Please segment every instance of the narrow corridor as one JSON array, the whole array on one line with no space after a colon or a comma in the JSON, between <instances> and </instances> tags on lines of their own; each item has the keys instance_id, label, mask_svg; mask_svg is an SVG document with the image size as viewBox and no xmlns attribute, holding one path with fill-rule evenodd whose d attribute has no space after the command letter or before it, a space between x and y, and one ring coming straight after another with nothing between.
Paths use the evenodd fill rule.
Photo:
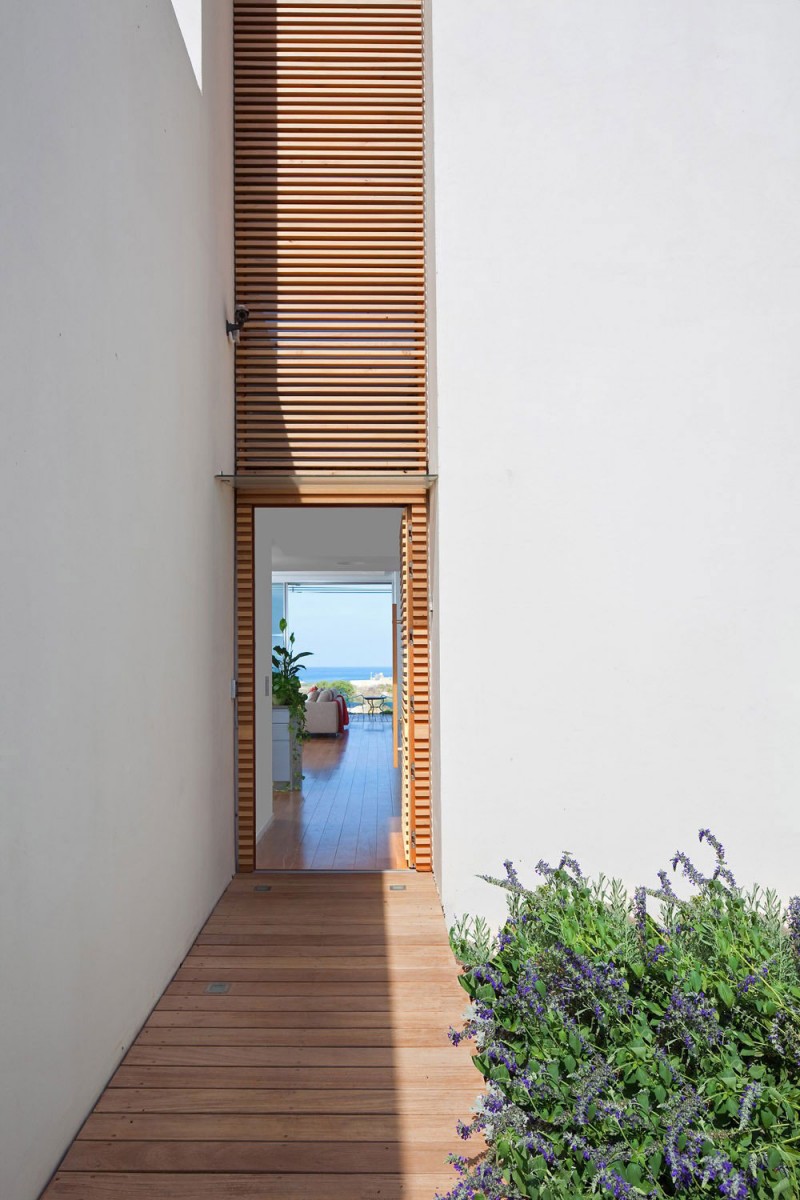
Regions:
<instances>
[{"instance_id":1,"label":"narrow corridor","mask_svg":"<svg viewBox=\"0 0 800 1200\"><path fill-rule=\"evenodd\" d=\"M367 874L280 873L236 876L72 1145L43 1200L325 1200L429 1200L454 1179L446 1154L465 1148L455 1133L455 1121L468 1113L481 1082L465 1047L451 1048L445 1034L457 1022L465 1003L432 876L403 871Z\"/></svg>"}]
</instances>

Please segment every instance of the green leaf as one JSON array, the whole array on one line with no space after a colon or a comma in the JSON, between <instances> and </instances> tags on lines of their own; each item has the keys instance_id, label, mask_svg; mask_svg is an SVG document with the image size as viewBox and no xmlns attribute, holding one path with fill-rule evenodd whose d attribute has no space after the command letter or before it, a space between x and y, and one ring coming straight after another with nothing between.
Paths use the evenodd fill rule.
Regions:
<instances>
[{"instance_id":1,"label":"green leaf","mask_svg":"<svg viewBox=\"0 0 800 1200\"><path fill-rule=\"evenodd\" d=\"M656 1151L648 1160L648 1165L651 1175L655 1178L657 1178L661 1170L663 1162L663 1157L660 1151Z\"/></svg>"},{"instance_id":2,"label":"green leaf","mask_svg":"<svg viewBox=\"0 0 800 1200\"><path fill-rule=\"evenodd\" d=\"M521 1195L527 1198L530 1194L527 1188L527 1184L524 1174L518 1169L514 1169L512 1172L512 1179Z\"/></svg>"},{"instance_id":3,"label":"green leaf","mask_svg":"<svg viewBox=\"0 0 800 1200\"><path fill-rule=\"evenodd\" d=\"M642 1181L643 1175L641 1167L636 1163L629 1163L625 1168L623 1173L628 1183L635 1187L639 1185Z\"/></svg>"},{"instance_id":4,"label":"green leaf","mask_svg":"<svg viewBox=\"0 0 800 1200\"><path fill-rule=\"evenodd\" d=\"M734 993L728 984L723 981L718 981L715 986L718 995L723 1004L730 1009L733 1006L735 999Z\"/></svg>"}]
</instances>

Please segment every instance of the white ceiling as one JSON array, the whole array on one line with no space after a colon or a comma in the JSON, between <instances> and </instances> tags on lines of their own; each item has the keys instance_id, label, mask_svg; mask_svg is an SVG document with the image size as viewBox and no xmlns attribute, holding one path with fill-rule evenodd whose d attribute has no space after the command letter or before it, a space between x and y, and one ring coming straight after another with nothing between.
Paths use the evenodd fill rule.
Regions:
<instances>
[{"instance_id":1,"label":"white ceiling","mask_svg":"<svg viewBox=\"0 0 800 1200\"><path fill-rule=\"evenodd\" d=\"M280 575L293 572L334 573L346 579L374 579L399 569L400 509L376 508L314 508L302 509L256 508L255 517L259 538L268 537L272 544L272 572Z\"/></svg>"}]
</instances>

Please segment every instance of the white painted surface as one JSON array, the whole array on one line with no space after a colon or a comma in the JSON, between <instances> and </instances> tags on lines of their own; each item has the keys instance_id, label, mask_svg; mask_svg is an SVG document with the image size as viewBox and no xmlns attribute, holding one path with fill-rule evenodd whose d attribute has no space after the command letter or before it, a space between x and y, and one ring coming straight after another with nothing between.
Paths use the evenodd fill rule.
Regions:
<instances>
[{"instance_id":1,"label":"white painted surface","mask_svg":"<svg viewBox=\"0 0 800 1200\"><path fill-rule=\"evenodd\" d=\"M172 5L198 86L202 89L203 13L203 0L171 0Z\"/></svg>"},{"instance_id":2,"label":"white painted surface","mask_svg":"<svg viewBox=\"0 0 800 1200\"><path fill-rule=\"evenodd\" d=\"M273 568L276 572L303 571L357 573L366 570L394 571L399 565L400 510L395 508L318 508L258 510L257 521L268 522L273 542Z\"/></svg>"},{"instance_id":3,"label":"white painted surface","mask_svg":"<svg viewBox=\"0 0 800 1200\"><path fill-rule=\"evenodd\" d=\"M273 714L271 694L272 656L272 540L268 530L264 530L260 511L256 509L254 519L254 559L255 697L255 765L256 841L266 829L273 816Z\"/></svg>"},{"instance_id":4,"label":"white painted surface","mask_svg":"<svg viewBox=\"0 0 800 1200\"><path fill-rule=\"evenodd\" d=\"M290 733L289 728L289 708L272 708L272 744L273 755L272 768L272 778L274 782L288 783L291 779Z\"/></svg>"},{"instance_id":5,"label":"white painted surface","mask_svg":"<svg viewBox=\"0 0 800 1200\"><path fill-rule=\"evenodd\" d=\"M4 1200L34 1200L232 872L232 505L212 474L232 466L232 353L224 335L225 312L231 310L230 8L225 0L206 5L206 78L202 96L190 72L169 0L73 0L68 4L13 0L4 6L0 61L2 171L0 269L7 309L0 327L2 394L0 698L0 1010L0 1194Z\"/></svg>"},{"instance_id":6,"label":"white painted surface","mask_svg":"<svg viewBox=\"0 0 800 1200\"><path fill-rule=\"evenodd\" d=\"M800 138L800 8L791 0L567 0L551 3L433 0L432 25L439 539L436 595L441 674L441 878L447 909L499 911L499 898L474 877L512 856L526 867L570 847L588 868L650 883L676 847L695 848L697 828L709 824L726 843L739 876L774 884L785 894L800 891L800 565L800 355Z\"/></svg>"}]
</instances>

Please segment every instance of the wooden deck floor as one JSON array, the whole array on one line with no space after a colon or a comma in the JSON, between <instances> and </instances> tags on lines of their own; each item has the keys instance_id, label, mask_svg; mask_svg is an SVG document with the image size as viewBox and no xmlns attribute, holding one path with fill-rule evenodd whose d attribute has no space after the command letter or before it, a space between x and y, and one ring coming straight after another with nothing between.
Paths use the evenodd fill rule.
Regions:
<instances>
[{"instance_id":1,"label":"wooden deck floor","mask_svg":"<svg viewBox=\"0 0 800 1200\"><path fill-rule=\"evenodd\" d=\"M354 717L348 732L339 737L312 737L303 744L303 792L275 792L273 819L256 846L256 865L259 870L356 870L377 871L405 867L400 824L400 777L392 762L392 723L384 718Z\"/></svg>"},{"instance_id":2,"label":"wooden deck floor","mask_svg":"<svg viewBox=\"0 0 800 1200\"><path fill-rule=\"evenodd\" d=\"M458 1021L465 1005L432 877L401 872L377 874L281 874L236 876L64 1159L42 1200L336 1200L431 1200L437 1188L448 1189L455 1178L445 1155L465 1147L455 1134L455 1121L468 1113L481 1083L465 1045L454 1050L446 1039L447 1026ZM221 995L208 991L212 984L228 985Z\"/></svg>"}]
</instances>

